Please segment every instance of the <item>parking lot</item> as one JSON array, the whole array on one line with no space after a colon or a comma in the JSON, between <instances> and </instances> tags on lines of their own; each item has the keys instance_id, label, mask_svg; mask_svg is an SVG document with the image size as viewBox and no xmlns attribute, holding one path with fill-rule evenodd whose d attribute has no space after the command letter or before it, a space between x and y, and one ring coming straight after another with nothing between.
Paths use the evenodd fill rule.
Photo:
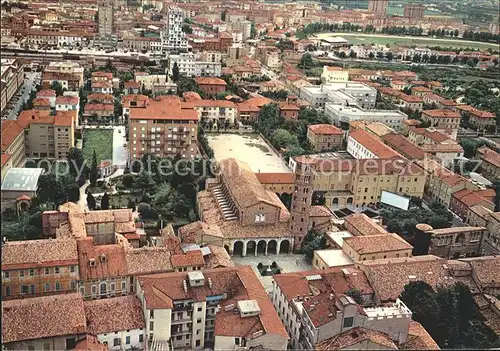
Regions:
<instances>
[{"instance_id":1,"label":"parking lot","mask_svg":"<svg viewBox=\"0 0 500 351\"><path fill-rule=\"evenodd\" d=\"M20 87L18 91L12 98L7 105L4 111L2 111L2 119L17 119L21 109L24 102L28 100L31 90L41 83L41 73L37 72L26 72L25 77L24 84Z\"/></svg>"}]
</instances>

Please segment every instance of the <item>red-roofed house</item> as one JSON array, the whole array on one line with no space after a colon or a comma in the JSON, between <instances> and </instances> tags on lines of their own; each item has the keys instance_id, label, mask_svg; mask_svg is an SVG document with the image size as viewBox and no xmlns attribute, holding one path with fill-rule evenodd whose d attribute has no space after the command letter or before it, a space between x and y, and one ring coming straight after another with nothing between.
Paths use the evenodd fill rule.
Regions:
<instances>
[{"instance_id":1,"label":"red-roofed house","mask_svg":"<svg viewBox=\"0 0 500 351\"><path fill-rule=\"evenodd\" d=\"M25 147L24 128L21 124L14 120L4 120L1 126L1 144L2 164L1 175L2 181L5 174L10 167L21 167L24 165L25 157Z\"/></svg>"},{"instance_id":2,"label":"red-roofed house","mask_svg":"<svg viewBox=\"0 0 500 351\"><path fill-rule=\"evenodd\" d=\"M450 205L449 209L463 219L467 217L468 212L470 208L476 205L480 205L492 211L493 211L495 207L494 202L495 192L493 189L475 190L463 189L452 194Z\"/></svg>"},{"instance_id":3,"label":"red-roofed house","mask_svg":"<svg viewBox=\"0 0 500 351\"><path fill-rule=\"evenodd\" d=\"M318 151L336 149L340 148L342 145L344 132L338 128L332 125L328 124L318 124L316 125L309 125L307 132L307 138L315 150Z\"/></svg>"},{"instance_id":4,"label":"red-roofed house","mask_svg":"<svg viewBox=\"0 0 500 351\"><path fill-rule=\"evenodd\" d=\"M485 146L484 146L476 150L482 162L480 166L481 168L481 173L492 182L500 177L500 154L497 152Z\"/></svg>"},{"instance_id":5,"label":"red-roofed house","mask_svg":"<svg viewBox=\"0 0 500 351\"><path fill-rule=\"evenodd\" d=\"M209 95L214 95L221 92L225 91L227 86L226 82L222 79L213 77L196 77L195 80L200 89L205 93Z\"/></svg>"}]
</instances>

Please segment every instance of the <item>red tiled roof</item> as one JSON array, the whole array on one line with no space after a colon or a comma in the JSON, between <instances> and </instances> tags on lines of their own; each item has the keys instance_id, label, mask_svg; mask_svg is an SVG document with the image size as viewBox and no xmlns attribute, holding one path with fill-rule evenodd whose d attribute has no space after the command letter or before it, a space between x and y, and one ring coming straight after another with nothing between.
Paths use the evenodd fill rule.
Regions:
<instances>
[{"instance_id":1,"label":"red tiled roof","mask_svg":"<svg viewBox=\"0 0 500 351\"><path fill-rule=\"evenodd\" d=\"M378 158L384 159L400 156L397 152L369 133L361 129L356 129L348 134L349 138L352 138L362 145L371 152Z\"/></svg>"},{"instance_id":2,"label":"red tiled roof","mask_svg":"<svg viewBox=\"0 0 500 351\"><path fill-rule=\"evenodd\" d=\"M171 256L171 263L173 268L183 267L200 266L204 266L204 259L201 250L192 250L194 251L189 251L185 253L179 254L175 254Z\"/></svg>"},{"instance_id":3,"label":"red tiled roof","mask_svg":"<svg viewBox=\"0 0 500 351\"><path fill-rule=\"evenodd\" d=\"M56 99L56 104L62 104L77 105L79 102L79 98L75 96L58 96Z\"/></svg>"},{"instance_id":4,"label":"red tiled roof","mask_svg":"<svg viewBox=\"0 0 500 351\"><path fill-rule=\"evenodd\" d=\"M4 120L1 126L1 148L2 152L6 151L17 138L22 134L24 134L24 127L19 123L15 120ZM4 157L2 153L2 166Z\"/></svg>"},{"instance_id":5,"label":"red tiled roof","mask_svg":"<svg viewBox=\"0 0 500 351\"><path fill-rule=\"evenodd\" d=\"M495 151L486 147L482 149L485 150L482 152L481 159L486 162L500 168L500 154Z\"/></svg>"},{"instance_id":6,"label":"red tiled roof","mask_svg":"<svg viewBox=\"0 0 500 351\"><path fill-rule=\"evenodd\" d=\"M87 101L91 101L95 100L100 101L104 100L113 101L114 99L113 95L109 94L101 93L92 93L87 96ZM125 95L124 98L127 96L129 96L130 95Z\"/></svg>"},{"instance_id":7,"label":"red tiled roof","mask_svg":"<svg viewBox=\"0 0 500 351\"><path fill-rule=\"evenodd\" d=\"M38 97L56 97L56 92L53 90L47 89L39 91L36 95Z\"/></svg>"},{"instance_id":8,"label":"red tiled roof","mask_svg":"<svg viewBox=\"0 0 500 351\"><path fill-rule=\"evenodd\" d=\"M422 115L424 115L428 116L432 118L461 118L460 114L457 112L444 109L437 109L435 110L426 110L422 111Z\"/></svg>"},{"instance_id":9,"label":"red tiled roof","mask_svg":"<svg viewBox=\"0 0 500 351\"><path fill-rule=\"evenodd\" d=\"M2 153L1 156L1 166L3 167L7 162L10 158L11 156L10 154Z\"/></svg>"},{"instance_id":10,"label":"red tiled roof","mask_svg":"<svg viewBox=\"0 0 500 351\"><path fill-rule=\"evenodd\" d=\"M187 103L182 103L179 97L173 96L160 96L156 98L149 99L145 107L141 108L131 108L129 119L151 119L174 120L189 120L198 121L198 113L192 108L185 108Z\"/></svg>"},{"instance_id":11,"label":"red tiled roof","mask_svg":"<svg viewBox=\"0 0 500 351\"><path fill-rule=\"evenodd\" d=\"M226 86L227 84L223 79L212 77L198 77L194 79L198 85L221 85Z\"/></svg>"},{"instance_id":12,"label":"red tiled roof","mask_svg":"<svg viewBox=\"0 0 500 351\"><path fill-rule=\"evenodd\" d=\"M404 156L410 159L424 159L426 154L423 150L406 139L403 135L391 132L380 137L382 140L399 152Z\"/></svg>"},{"instance_id":13,"label":"red tiled roof","mask_svg":"<svg viewBox=\"0 0 500 351\"><path fill-rule=\"evenodd\" d=\"M80 279L87 280L125 276L127 273L127 263L124 248L118 244L110 245L104 245L94 246L92 237L85 237L77 240L78 255ZM89 262L92 258L96 265L91 266Z\"/></svg>"},{"instance_id":14,"label":"red tiled roof","mask_svg":"<svg viewBox=\"0 0 500 351\"><path fill-rule=\"evenodd\" d=\"M294 182L294 177L295 179L294 173L289 172L291 173L254 173L261 184L293 184Z\"/></svg>"}]
</instances>

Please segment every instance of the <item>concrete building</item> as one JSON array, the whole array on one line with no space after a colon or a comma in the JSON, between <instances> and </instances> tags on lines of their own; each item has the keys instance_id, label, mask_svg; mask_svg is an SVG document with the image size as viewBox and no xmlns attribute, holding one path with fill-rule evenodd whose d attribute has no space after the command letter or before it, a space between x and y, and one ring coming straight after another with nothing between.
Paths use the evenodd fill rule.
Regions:
<instances>
[{"instance_id":1,"label":"concrete building","mask_svg":"<svg viewBox=\"0 0 500 351\"><path fill-rule=\"evenodd\" d=\"M404 12L403 16L406 18L415 19L420 20L424 18L424 16L425 8L423 4L419 3L409 3L404 6Z\"/></svg>"},{"instance_id":2,"label":"concrete building","mask_svg":"<svg viewBox=\"0 0 500 351\"><path fill-rule=\"evenodd\" d=\"M347 70L343 70L341 67L337 67L323 66L323 71L321 77L321 81L325 84L339 82L347 82L349 79L348 71Z\"/></svg>"},{"instance_id":3,"label":"concrete building","mask_svg":"<svg viewBox=\"0 0 500 351\"><path fill-rule=\"evenodd\" d=\"M192 105L197 112L200 122L204 122L210 120L214 123L216 122L221 128L225 126L226 121L228 121L232 127L235 123L237 115L237 109L236 104L230 101L222 100L211 100L199 99L201 100L196 100L185 103Z\"/></svg>"},{"instance_id":4,"label":"concrete building","mask_svg":"<svg viewBox=\"0 0 500 351\"><path fill-rule=\"evenodd\" d=\"M154 154L161 157L174 156L179 153L182 157L194 158L198 153L196 142L198 119L198 115L194 109L189 103L181 102L178 97L170 96L159 96L161 97L147 99L143 105L134 107L130 106L129 119L129 154L131 159L139 159L143 154L148 153Z\"/></svg>"},{"instance_id":5,"label":"concrete building","mask_svg":"<svg viewBox=\"0 0 500 351\"><path fill-rule=\"evenodd\" d=\"M170 91L176 93L177 91L177 85L174 83L169 81L167 74L150 74L146 72L135 72L135 82L139 83L141 89L151 90L154 95L166 94Z\"/></svg>"},{"instance_id":6,"label":"concrete building","mask_svg":"<svg viewBox=\"0 0 500 351\"><path fill-rule=\"evenodd\" d=\"M176 62L179 69L180 75L186 77L197 77L201 76L205 77L219 77L221 74L221 63L219 62L203 61L197 60L195 54L191 53L183 53L176 55L169 55L169 71L171 73Z\"/></svg>"},{"instance_id":7,"label":"concrete building","mask_svg":"<svg viewBox=\"0 0 500 351\"><path fill-rule=\"evenodd\" d=\"M344 132L338 128L334 126L327 124L319 124L315 125L309 125L307 131L307 139L311 144L316 151L328 150L335 149L339 149L342 147Z\"/></svg>"},{"instance_id":8,"label":"concrete building","mask_svg":"<svg viewBox=\"0 0 500 351\"><path fill-rule=\"evenodd\" d=\"M210 95L215 95L217 94L225 91L227 86L226 82L223 79L211 77L198 77L194 79L196 80L195 81L198 86L205 94Z\"/></svg>"},{"instance_id":9,"label":"concrete building","mask_svg":"<svg viewBox=\"0 0 500 351\"><path fill-rule=\"evenodd\" d=\"M76 292L77 282L79 277L77 253L75 240L67 239L61 239L51 240L46 239L42 240L36 240L9 242L2 245L2 295L5 299L20 298Z\"/></svg>"},{"instance_id":10,"label":"concrete building","mask_svg":"<svg viewBox=\"0 0 500 351\"><path fill-rule=\"evenodd\" d=\"M21 124L14 120L7 120L2 122L1 129L1 137L2 141L1 146L2 168L2 174L1 179L3 180L6 172L12 167L18 168L24 166L26 150L25 149L25 143L24 128Z\"/></svg>"},{"instance_id":11,"label":"concrete building","mask_svg":"<svg viewBox=\"0 0 500 351\"><path fill-rule=\"evenodd\" d=\"M187 51L188 47L188 42L185 34L182 30L182 26L184 22L184 15L181 9L173 5L168 7L167 11L165 27L160 33L161 35L161 44L163 52L172 51Z\"/></svg>"},{"instance_id":12,"label":"concrete building","mask_svg":"<svg viewBox=\"0 0 500 351\"><path fill-rule=\"evenodd\" d=\"M102 37L109 37L114 33L113 28L113 3L108 0L99 0L98 5L98 13L99 35Z\"/></svg>"},{"instance_id":13,"label":"concrete building","mask_svg":"<svg viewBox=\"0 0 500 351\"><path fill-rule=\"evenodd\" d=\"M340 267L344 268L348 267L352 267L354 265L353 261L344 251L337 249L325 249L323 250L315 250L313 256L312 263L313 261L313 269L318 270L323 270L331 268Z\"/></svg>"},{"instance_id":14,"label":"concrete building","mask_svg":"<svg viewBox=\"0 0 500 351\"><path fill-rule=\"evenodd\" d=\"M376 158L381 159L388 159L394 157L400 156L400 154L376 137L361 129L357 129L348 134L347 143L347 152L357 159L372 159Z\"/></svg>"},{"instance_id":15,"label":"concrete building","mask_svg":"<svg viewBox=\"0 0 500 351\"><path fill-rule=\"evenodd\" d=\"M44 68L44 73L69 74L75 77L78 82L78 86L82 86L84 77L83 76L84 72L84 68L78 63L71 61L57 61L55 62L51 62Z\"/></svg>"},{"instance_id":16,"label":"concrete building","mask_svg":"<svg viewBox=\"0 0 500 351\"><path fill-rule=\"evenodd\" d=\"M338 82L316 86L301 86L299 97L309 102L311 106L323 111L325 107L325 103L330 103L345 104L346 101L359 107L366 108L373 108L376 102L377 90L369 86L356 82Z\"/></svg>"},{"instance_id":17,"label":"concrete building","mask_svg":"<svg viewBox=\"0 0 500 351\"><path fill-rule=\"evenodd\" d=\"M142 303L146 325L146 338L153 343L171 344L174 349L182 348L199 349L210 347L217 349L240 349L244 350L259 346L267 349L286 350L289 337L261 284L250 266L190 272L169 273L160 275L142 276L137 281L137 295ZM168 298L164 299L154 298L159 293Z\"/></svg>"},{"instance_id":18,"label":"concrete building","mask_svg":"<svg viewBox=\"0 0 500 351\"><path fill-rule=\"evenodd\" d=\"M1 80L2 84L1 87L0 108L0 112L3 112L4 109L22 85L24 81L24 65L17 59L5 59L1 58Z\"/></svg>"},{"instance_id":19,"label":"concrete building","mask_svg":"<svg viewBox=\"0 0 500 351\"><path fill-rule=\"evenodd\" d=\"M1 208L2 212L9 208L15 210L18 214L25 211L31 206L31 200L37 196L39 188L38 185L39 178L44 170L43 168L12 168L12 167L6 171L1 186Z\"/></svg>"},{"instance_id":20,"label":"concrete building","mask_svg":"<svg viewBox=\"0 0 500 351\"><path fill-rule=\"evenodd\" d=\"M69 149L75 146L75 139L74 135L76 123L78 117L75 110L67 111L57 111L55 115L50 115L50 111L26 110L19 115L18 122L22 125L25 130L25 146L26 156L34 158L50 158L58 160L66 159Z\"/></svg>"},{"instance_id":21,"label":"concrete building","mask_svg":"<svg viewBox=\"0 0 500 351\"><path fill-rule=\"evenodd\" d=\"M313 298L313 292L318 293L320 286L327 286L334 294L339 295L347 293L349 289L359 289L366 304L370 304L373 300L373 290L363 272L352 268L346 268L341 271L337 268L333 269L315 270L282 274L274 276L273 285L273 291L271 299L274 306L289 335L292 348L297 349L301 349L305 331L305 325L303 325L303 315L304 313L303 304Z\"/></svg>"},{"instance_id":22,"label":"concrete building","mask_svg":"<svg viewBox=\"0 0 500 351\"><path fill-rule=\"evenodd\" d=\"M346 106L330 103L325 103L325 115L337 126L347 125L354 121L378 122L386 125L396 130L401 131L403 128L403 123L408 117L406 114L398 110L379 110L365 109L354 106Z\"/></svg>"},{"instance_id":23,"label":"concrete building","mask_svg":"<svg viewBox=\"0 0 500 351\"><path fill-rule=\"evenodd\" d=\"M386 14L389 1L387 0L369 0L368 3L368 11L375 14L380 16L385 17Z\"/></svg>"}]
</instances>

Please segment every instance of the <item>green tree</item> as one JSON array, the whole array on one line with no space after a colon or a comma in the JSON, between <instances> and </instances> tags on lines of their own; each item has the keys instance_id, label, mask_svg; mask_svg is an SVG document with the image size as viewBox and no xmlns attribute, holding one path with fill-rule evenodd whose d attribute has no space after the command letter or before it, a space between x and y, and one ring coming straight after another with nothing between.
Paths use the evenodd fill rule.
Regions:
<instances>
[{"instance_id":1,"label":"green tree","mask_svg":"<svg viewBox=\"0 0 500 351\"><path fill-rule=\"evenodd\" d=\"M294 146L298 146L299 144L297 137L286 130L282 129L277 129L272 135L271 140L273 141L273 145L278 149L290 147Z\"/></svg>"},{"instance_id":2,"label":"green tree","mask_svg":"<svg viewBox=\"0 0 500 351\"><path fill-rule=\"evenodd\" d=\"M96 201L92 194L89 192L87 192L87 205L90 210L95 210L96 208Z\"/></svg>"},{"instance_id":3,"label":"green tree","mask_svg":"<svg viewBox=\"0 0 500 351\"><path fill-rule=\"evenodd\" d=\"M132 188L135 181L135 178L133 174L127 173L128 174L124 174L122 178L122 184L127 188Z\"/></svg>"},{"instance_id":4,"label":"green tree","mask_svg":"<svg viewBox=\"0 0 500 351\"><path fill-rule=\"evenodd\" d=\"M134 185L136 188L140 188L144 192L151 189L155 186L155 183L153 179L152 174L151 172L141 172L141 173L136 179Z\"/></svg>"},{"instance_id":5,"label":"green tree","mask_svg":"<svg viewBox=\"0 0 500 351\"><path fill-rule=\"evenodd\" d=\"M109 209L109 204L110 206L109 200L109 196L106 191L104 193L101 199L101 210L105 210Z\"/></svg>"},{"instance_id":6,"label":"green tree","mask_svg":"<svg viewBox=\"0 0 500 351\"><path fill-rule=\"evenodd\" d=\"M178 82L180 77L179 68L177 62L174 62L174 64L172 70L172 79L174 82Z\"/></svg>"},{"instance_id":7,"label":"green tree","mask_svg":"<svg viewBox=\"0 0 500 351\"><path fill-rule=\"evenodd\" d=\"M92 187L95 187L98 177L98 173L99 173L98 169L97 156L95 150L93 152L91 167L90 170L90 183Z\"/></svg>"},{"instance_id":8,"label":"green tree","mask_svg":"<svg viewBox=\"0 0 500 351\"><path fill-rule=\"evenodd\" d=\"M326 246L326 240L323 234L310 230L306 235L302 244L302 253L306 255L306 259L310 262L312 261L314 250L324 249Z\"/></svg>"},{"instance_id":9,"label":"green tree","mask_svg":"<svg viewBox=\"0 0 500 351\"><path fill-rule=\"evenodd\" d=\"M389 51L390 52L387 52L385 56L387 57L385 58L389 61L392 61L394 57L393 53Z\"/></svg>"},{"instance_id":10,"label":"green tree","mask_svg":"<svg viewBox=\"0 0 500 351\"><path fill-rule=\"evenodd\" d=\"M86 162L81 149L75 148L70 148L67 157L68 164L69 170L70 175L75 178L79 176L78 183L81 184L84 184L88 167L85 163Z\"/></svg>"},{"instance_id":11,"label":"green tree","mask_svg":"<svg viewBox=\"0 0 500 351\"><path fill-rule=\"evenodd\" d=\"M308 69L313 67L314 65L311 54L307 53L306 53L304 54L303 54L300 61L298 65L299 68L304 69Z\"/></svg>"},{"instance_id":12,"label":"green tree","mask_svg":"<svg viewBox=\"0 0 500 351\"><path fill-rule=\"evenodd\" d=\"M184 33L188 34L192 34L193 32L193 31L192 27L188 24L183 24L181 28Z\"/></svg>"},{"instance_id":13,"label":"green tree","mask_svg":"<svg viewBox=\"0 0 500 351\"><path fill-rule=\"evenodd\" d=\"M50 86L50 90L51 89L55 91L57 96L59 96L63 95L64 90L62 84L58 81L53 81Z\"/></svg>"}]
</instances>

